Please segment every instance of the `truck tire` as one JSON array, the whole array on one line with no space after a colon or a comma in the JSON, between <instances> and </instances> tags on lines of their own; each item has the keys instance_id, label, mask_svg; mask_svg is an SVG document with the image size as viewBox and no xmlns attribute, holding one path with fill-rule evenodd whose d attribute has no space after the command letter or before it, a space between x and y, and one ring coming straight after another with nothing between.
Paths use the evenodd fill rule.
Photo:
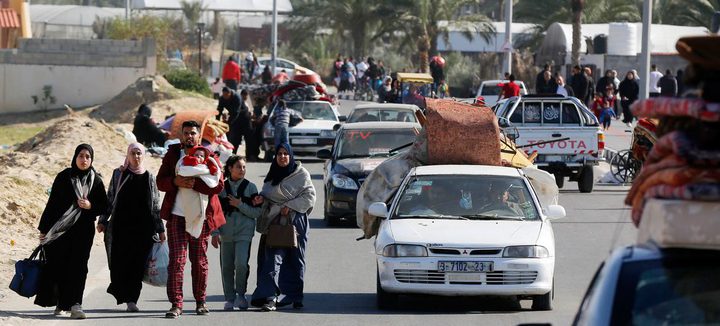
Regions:
<instances>
[{"instance_id":1,"label":"truck tire","mask_svg":"<svg viewBox=\"0 0 720 326\"><path fill-rule=\"evenodd\" d=\"M564 175L563 175L559 173L555 173L554 175L557 187L560 189L562 189L564 185L564 179L565 179Z\"/></svg>"},{"instance_id":2,"label":"truck tire","mask_svg":"<svg viewBox=\"0 0 720 326\"><path fill-rule=\"evenodd\" d=\"M592 166L584 166L579 175L578 182L578 188L581 193L591 193L593 189L594 183L594 175Z\"/></svg>"}]
</instances>

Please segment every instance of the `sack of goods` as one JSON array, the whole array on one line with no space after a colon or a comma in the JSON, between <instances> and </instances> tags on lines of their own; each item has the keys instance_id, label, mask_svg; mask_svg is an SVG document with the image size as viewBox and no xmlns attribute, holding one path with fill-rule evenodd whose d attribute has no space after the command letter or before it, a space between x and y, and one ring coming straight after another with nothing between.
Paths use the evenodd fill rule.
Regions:
<instances>
[{"instance_id":1,"label":"sack of goods","mask_svg":"<svg viewBox=\"0 0 720 326\"><path fill-rule=\"evenodd\" d=\"M643 166L625 200L626 205L632 205L632 220L638 228L638 243L652 242L664 248L720 249L720 147L717 140L720 135L720 111L717 104L698 99L655 98L637 102L632 107L633 111L640 116L660 119L657 129L657 140L648 154Z\"/></svg>"},{"instance_id":2,"label":"sack of goods","mask_svg":"<svg viewBox=\"0 0 720 326\"><path fill-rule=\"evenodd\" d=\"M162 287L167 286L169 258L169 248L166 241L161 242L156 242L153 246L149 255L143 279L144 283L154 286Z\"/></svg>"},{"instance_id":3,"label":"sack of goods","mask_svg":"<svg viewBox=\"0 0 720 326\"><path fill-rule=\"evenodd\" d=\"M33 252L29 258L16 262L15 266L16 272L10 284L9 288L20 295L29 298L36 295L38 290L41 275L46 262L44 251L42 246L38 246Z\"/></svg>"}]
</instances>

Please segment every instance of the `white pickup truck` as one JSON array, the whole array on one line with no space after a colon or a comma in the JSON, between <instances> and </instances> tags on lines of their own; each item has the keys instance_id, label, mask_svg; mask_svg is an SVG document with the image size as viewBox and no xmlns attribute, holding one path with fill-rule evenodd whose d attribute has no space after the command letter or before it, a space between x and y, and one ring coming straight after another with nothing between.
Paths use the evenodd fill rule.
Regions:
<instances>
[{"instance_id":1,"label":"white pickup truck","mask_svg":"<svg viewBox=\"0 0 720 326\"><path fill-rule=\"evenodd\" d=\"M494 109L499 119L500 126L510 138L515 138L516 145L529 155L538 154L535 163L538 167L555 175L557 186L562 189L566 175L572 181L577 181L580 192L587 193L592 192L594 182L593 167L603 160L605 138L597 119L578 98L559 95L525 95L527 96L514 97L501 101Z\"/></svg>"}]
</instances>

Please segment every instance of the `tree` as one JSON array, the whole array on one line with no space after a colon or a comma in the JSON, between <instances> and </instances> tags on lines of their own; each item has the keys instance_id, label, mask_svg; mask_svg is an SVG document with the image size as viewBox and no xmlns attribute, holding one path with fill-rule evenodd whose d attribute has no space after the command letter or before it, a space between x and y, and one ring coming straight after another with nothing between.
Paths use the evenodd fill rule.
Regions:
<instances>
[{"instance_id":1,"label":"tree","mask_svg":"<svg viewBox=\"0 0 720 326\"><path fill-rule=\"evenodd\" d=\"M712 17L715 12L720 10L720 0L655 0L653 11L653 23L687 26L703 26L709 29L711 28ZM642 11L642 1L639 0L638 6Z\"/></svg>"},{"instance_id":2,"label":"tree","mask_svg":"<svg viewBox=\"0 0 720 326\"><path fill-rule=\"evenodd\" d=\"M207 8L203 5L203 1L193 1L183 0L180 2L181 6L181 10L184 16L187 21L189 30L193 30L195 26L200 19L203 11Z\"/></svg>"},{"instance_id":3,"label":"tree","mask_svg":"<svg viewBox=\"0 0 720 326\"><path fill-rule=\"evenodd\" d=\"M585 0L571 0L571 7L573 15L572 28L573 26L572 37L572 47L571 60L573 65L578 65L580 55L581 39L582 19Z\"/></svg>"}]
</instances>

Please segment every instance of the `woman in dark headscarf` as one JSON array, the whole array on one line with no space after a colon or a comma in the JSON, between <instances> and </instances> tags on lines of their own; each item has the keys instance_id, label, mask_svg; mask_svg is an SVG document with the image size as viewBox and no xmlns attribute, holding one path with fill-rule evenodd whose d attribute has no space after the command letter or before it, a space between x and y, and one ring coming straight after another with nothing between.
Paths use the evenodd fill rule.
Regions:
<instances>
[{"instance_id":1,"label":"woman in dark headscarf","mask_svg":"<svg viewBox=\"0 0 720 326\"><path fill-rule=\"evenodd\" d=\"M161 130L151 118L152 112L151 108L145 104L141 104L134 120L133 132L138 142L147 146L163 146L167 138L166 134Z\"/></svg>"},{"instance_id":2,"label":"woman in dark headscarf","mask_svg":"<svg viewBox=\"0 0 720 326\"><path fill-rule=\"evenodd\" d=\"M309 172L299 163L295 161L291 145L282 142L279 146L263 185L261 195L254 198L254 204L263 204L263 211L256 227L257 231L262 234L261 238L258 258L259 264L257 287L252 296L252 305L261 307L265 311L275 311L276 305L285 305L292 304L295 309L302 308L305 264L305 251L307 242L308 222L308 217L315 203L315 192ZM297 234L297 247L291 248L274 248L265 245L266 234L270 224L279 223L281 219L287 219L289 223L295 226ZM278 294L285 295L278 303Z\"/></svg>"},{"instance_id":3,"label":"woman in dark headscarf","mask_svg":"<svg viewBox=\"0 0 720 326\"><path fill-rule=\"evenodd\" d=\"M118 304L127 303L127 312L135 312L139 311L136 304L139 298L146 261L154 242L153 237L157 232L160 241L165 241L165 229L159 215L160 209L160 197L154 175L145 169L143 161L145 153L145 147L137 142L129 145L126 158L123 165L114 170L108 190L108 209L101 217L97 227L99 233L105 232L105 241L109 264L111 283L106 291L115 297Z\"/></svg>"},{"instance_id":4,"label":"woman in dark headscarf","mask_svg":"<svg viewBox=\"0 0 720 326\"><path fill-rule=\"evenodd\" d=\"M94 156L93 148L87 144L81 144L76 148L70 167L64 170L57 175L53 183L49 199L38 226L41 241L47 260L47 264L43 272L39 290L35 300L36 304L45 307L55 306L55 315L62 315L64 311L71 311L71 318L84 319L85 315L81 308L88 267L88 261L93 241L95 218L107 210L107 198L101 176L92 167Z\"/></svg>"}]
</instances>

